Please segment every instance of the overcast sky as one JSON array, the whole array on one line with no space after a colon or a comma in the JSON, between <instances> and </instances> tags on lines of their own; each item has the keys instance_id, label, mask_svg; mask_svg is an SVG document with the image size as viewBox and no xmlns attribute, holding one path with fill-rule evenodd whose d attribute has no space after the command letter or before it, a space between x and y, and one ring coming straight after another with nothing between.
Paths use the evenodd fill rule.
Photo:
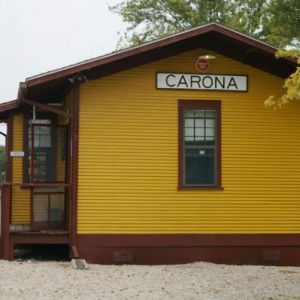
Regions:
<instances>
[{"instance_id":1,"label":"overcast sky","mask_svg":"<svg viewBox=\"0 0 300 300\"><path fill-rule=\"evenodd\" d=\"M19 82L24 81L28 77L112 52L116 47L121 34L125 32L126 26L119 16L109 11L109 6L121 2L120 0L0 0L0 103L16 99L18 90ZM6 132L5 124L0 124L0 131ZM5 145L4 138L0 135L0 144Z\"/></svg>"},{"instance_id":2,"label":"overcast sky","mask_svg":"<svg viewBox=\"0 0 300 300\"><path fill-rule=\"evenodd\" d=\"M108 6L122 1L119 0L5 0L0 0L0 103L16 99L19 81L23 81L28 77L47 71L62 67L111 52L115 50L119 37L118 32L125 32L126 26L119 16L109 11Z\"/></svg>"}]
</instances>

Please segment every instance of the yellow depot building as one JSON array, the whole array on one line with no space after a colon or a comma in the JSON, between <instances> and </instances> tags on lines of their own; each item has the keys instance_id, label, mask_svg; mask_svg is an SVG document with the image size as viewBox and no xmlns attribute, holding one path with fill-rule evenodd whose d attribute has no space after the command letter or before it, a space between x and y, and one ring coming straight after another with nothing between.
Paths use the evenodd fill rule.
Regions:
<instances>
[{"instance_id":1,"label":"yellow depot building","mask_svg":"<svg viewBox=\"0 0 300 300\"><path fill-rule=\"evenodd\" d=\"M102 263L181 263L201 260L226 263L268 263L300 265L300 103L292 103L280 110L267 109L263 103L270 95L281 96L284 79L296 69L296 60L274 58L276 48L215 23L200 27L149 43L32 77L20 84L18 99L0 105L0 119L7 124L6 151L6 179L2 186L1 229L1 257L9 260L14 258L14 249L21 244L68 244L72 257L85 259L89 262Z\"/></svg>"}]
</instances>

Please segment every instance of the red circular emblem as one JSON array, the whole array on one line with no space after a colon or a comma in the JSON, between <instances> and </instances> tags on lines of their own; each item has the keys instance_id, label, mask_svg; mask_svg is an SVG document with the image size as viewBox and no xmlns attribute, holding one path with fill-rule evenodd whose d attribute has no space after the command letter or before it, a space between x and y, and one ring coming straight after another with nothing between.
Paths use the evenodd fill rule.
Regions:
<instances>
[{"instance_id":1,"label":"red circular emblem","mask_svg":"<svg viewBox=\"0 0 300 300\"><path fill-rule=\"evenodd\" d=\"M199 72L205 72L209 70L210 66L209 60L202 58L198 58L196 62L196 67Z\"/></svg>"}]
</instances>

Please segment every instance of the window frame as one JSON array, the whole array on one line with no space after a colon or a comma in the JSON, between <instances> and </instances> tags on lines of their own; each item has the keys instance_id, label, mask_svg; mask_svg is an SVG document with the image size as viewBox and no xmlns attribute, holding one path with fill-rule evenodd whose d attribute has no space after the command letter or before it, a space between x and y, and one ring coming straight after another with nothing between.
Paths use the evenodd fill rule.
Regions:
<instances>
[{"instance_id":1,"label":"window frame","mask_svg":"<svg viewBox=\"0 0 300 300\"><path fill-rule=\"evenodd\" d=\"M48 184L67 183L67 167L68 127L65 125L57 125L57 117L47 112L37 112L37 120L49 120L52 124L45 124L40 126L45 127L51 128L51 139L52 145L48 149L53 152L52 154L56 163L57 159L57 155L61 155L62 161L65 161L64 180L57 180L57 172L56 165L50 167L51 171L45 176L54 177L52 178L46 178L46 180L37 180L33 178L33 164L29 160L30 154L33 158L35 152L35 148L33 147L33 143L34 139L32 135L34 126L39 126L38 124L30 124L32 120L30 112L24 114L23 123L23 130L24 134L23 139L24 150L23 165L23 183L26 187L26 184L32 184L39 185ZM65 139L64 143L65 149L58 149L57 138L57 133L59 129L64 130L65 134ZM31 136L31 142L29 146L29 133Z\"/></svg>"},{"instance_id":2,"label":"window frame","mask_svg":"<svg viewBox=\"0 0 300 300\"><path fill-rule=\"evenodd\" d=\"M178 153L178 190L187 189L223 189L221 183L221 100L178 100L178 146L179 144ZM212 185L198 184L193 185L185 183L185 150L186 148L184 138L184 110L188 109L201 110L213 110L216 112L215 143L214 150L215 148L215 169L216 173L215 178L216 182Z\"/></svg>"},{"instance_id":3,"label":"window frame","mask_svg":"<svg viewBox=\"0 0 300 300\"><path fill-rule=\"evenodd\" d=\"M29 164L29 182L37 183L44 182L55 182L54 178L56 177L56 144L55 140L56 132L56 128L51 119L38 119L36 123L34 120L29 120L28 129L28 145L28 154L27 158L29 158L29 153L31 157L31 161ZM45 175L39 173L35 174L34 169L36 168L40 168L43 166L45 170ZM43 157L44 153L45 162L38 161L37 163L34 163L36 157ZM43 145L43 139L45 137L49 139L49 145ZM46 123L38 123L38 121L50 121ZM36 138L38 138L38 146L35 146ZM41 131L47 129L46 134ZM48 156L49 156L51 161L50 162ZM29 140L30 135L31 140ZM46 157L48 159L46 162Z\"/></svg>"}]
</instances>

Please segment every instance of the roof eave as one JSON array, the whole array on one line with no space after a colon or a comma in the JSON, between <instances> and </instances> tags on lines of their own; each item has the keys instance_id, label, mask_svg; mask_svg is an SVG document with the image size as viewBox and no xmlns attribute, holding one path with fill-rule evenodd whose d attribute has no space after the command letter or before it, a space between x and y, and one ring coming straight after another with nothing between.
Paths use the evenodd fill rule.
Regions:
<instances>
[{"instance_id":1,"label":"roof eave","mask_svg":"<svg viewBox=\"0 0 300 300\"><path fill-rule=\"evenodd\" d=\"M0 103L0 120L3 120L7 118L10 113L19 108L19 101L17 100L13 100L4 103Z\"/></svg>"},{"instance_id":2,"label":"roof eave","mask_svg":"<svg viewBox=\"0 0 300 300\"><path fill-rule=\"evenodd\" d=\"M215 23L211 23L199 27L138 46L109 54L45 73L35 76L26 79L25 87L22 87L22 91L25 92L33 88L38 95L46 86L49 91L54 87L63 86L70 84L68 79L80 72L85 73L89 79L93 79L156 60L171 55L185 51L192 47L197 47L201 48L201 44L205 44L205 38L211 36L220 38L220 43L226 44L227 42L236 45L236 51L232 51L230 47L223 54L233 58L241 49L250 53L240 54L240 61L251 64L255 67L259 67L259 63L257 63L257 57L261 62L261 68L266 71L283 78L289 75L296 66L296 60L285 58L279 60L275 59L276 48L263 42L262 42L221 25ZM209 48L208 42L208 50L214 50ZM286 67L282 71L282 66ZM263 60L266 57L268 61ZM216 42L210 41L211 44ZM217 42L214 47L219 44ZM187 45L192 43L192 46ZM250 59L253 62L249 63Z\"/></svg>"}]
</instances>

